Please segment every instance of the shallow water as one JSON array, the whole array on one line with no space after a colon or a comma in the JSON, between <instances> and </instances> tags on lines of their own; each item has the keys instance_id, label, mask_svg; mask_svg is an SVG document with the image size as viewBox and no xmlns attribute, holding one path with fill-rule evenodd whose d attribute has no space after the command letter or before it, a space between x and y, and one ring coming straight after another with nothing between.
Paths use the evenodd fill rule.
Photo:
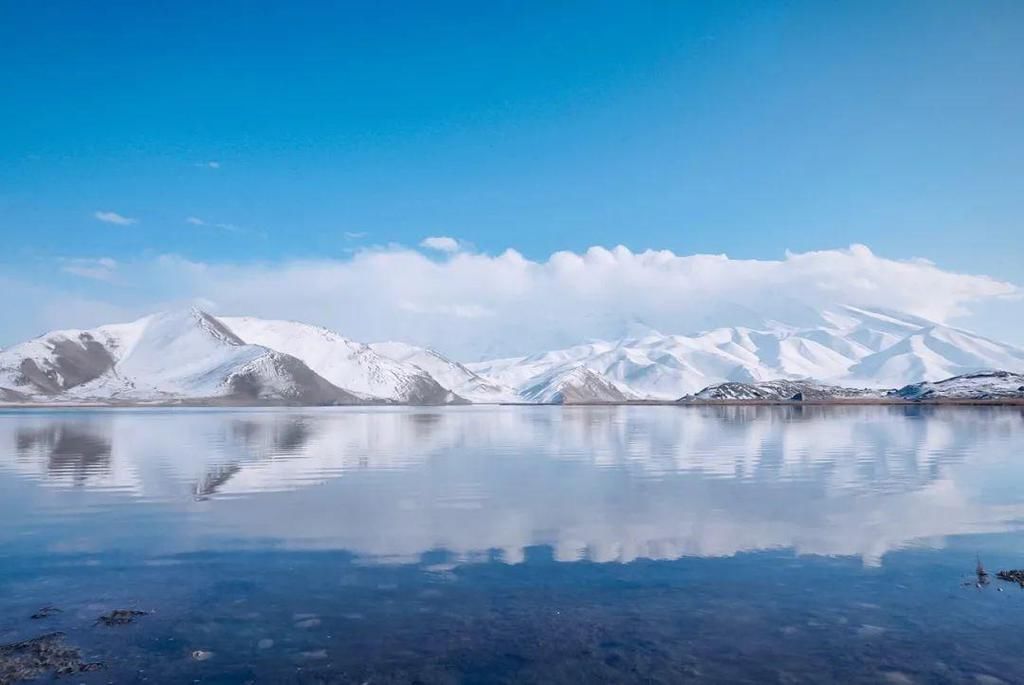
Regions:
<instances>
[{"instance_id":1,"label":"shallow water","mask_svg":"<svg viewBox=\"0 0 1024 685\"><path fill-rule=\"evenodd\" d=\"M1024 590L1000 581L975 587L976 558L991 570L1024 567L1024 419L1021 408L873 407L514 407L233 410L0 411L0 645L58 629L105 671L75 675L73 682L676 682L688 680L747 682L1024 682ZM96 626L97 616L116 607L149 611L129 626ZM63 610L44 619L28 617L47 604Z\"/></svg>"}]
</instances>

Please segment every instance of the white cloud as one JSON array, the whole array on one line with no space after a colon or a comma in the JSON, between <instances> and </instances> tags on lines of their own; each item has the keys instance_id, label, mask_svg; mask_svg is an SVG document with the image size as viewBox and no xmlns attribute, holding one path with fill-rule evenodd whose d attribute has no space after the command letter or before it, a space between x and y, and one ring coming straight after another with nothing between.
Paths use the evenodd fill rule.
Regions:
<instances>
[{"instance_id":1,"label":"white cloud","mask_svg":"<svg viewBox=\"0 0 1024 685\"><path fill-rule=\"evenodd\" d=\"M366 232L351 232L347 231L343 234L346 239L353 240L360 239L365 237L369 234Z\"/></svg>"},{"instance_id":2,"label":"white cloud","mask_svg":"<svg viewBox=\"0 0 1024 685\"><path fill-rule=\"evenodd\" d=\"M115 282L118 263L112 258L66 258L59 260L61 264L61 271L76 276L109 283Z\"/></svg>"},{"instance_id":3,"label":"white cloud","mask_svg":"<svg viewBox=\"0 0 1024 685\"><path fill-rule=\"evenodd\" d=\"M55 329L73 327L88 327L107 322L128 320L136 315L137 308L122 306L90 295L86 292L89 287L88 282L71 288L63 288L50 278L35 280L0 274L0 291L6 295L5 304L0 310L0 347L16 343Z\"/></svg>"},{"instance_id":4,"label":"white cloud","mask_svg":"<svg viewBox=\"0 0 1024 685\"><path fill-rule=\"evenodd\" d=\"M613 339L626 334L638 321L667 333L687 333L727 325L758 326L771 319L797 324L816 323L816 312L833 304L846 303L899 310L943 322L965 315L976 305L1021 294L1016 286L984 276L956 274L925 262L886 259L857 244L847 249L788 254L781 260L734 260L722 255L677 255L669 251L632 252L621 246L610 250L596 246L581 254L559 251L543 261L528 260L513 249L496 256L459 252L441 263L411 249L360 250L352 259L305 261L258 265L202 264L168 256L160 261L166 282L187 284L187 290L166 293L176 297L207 297L217 302L217 312L297 319L328 325L358 340L398 339L430 345L464 359L525 353L577 343L592 338Z\"/></svg>"},{"instance_id":5,"label":"white cloud","mask_svg":"<svg viewBox=\"0 0 1024 685\"><path fill-rule=\"evenodd\" d=\"M197 162L195 166L203 168L217 169L221 169L221 162L214 160L209 160L211 161Z\"/></svg>"},{"instance_id":6,"label":"white cloud","mask_svg":"<svg viewBox=\"0 0 1024 685\"><path fill-rule=\"evenodd\" d=\"M460 245L459 241L451 237L445 236L430 236L421 241L420 246L425 248L448 253L452 253L456 252L460 249Z\"/></svg>"},{"instance_id":7,"label":"white cloud","mask_svg":"<svg viewBox=\"0 0 1024 685\"><path fill-rule=\"evenodd\" d=\"M202 263L171 256L118 264L119 280L135 285L131 293L103 293L125 301L108 302L106 309L141 314L201 298L209 299L214 313L296 319L328 326L360 341L397 339L431 346L464 360L521 354L597 339L615 339L628 333L639 322L666 333L688 333L726 325L758 326L771 319L796 324L815 323L817 310L840 303L892 309L971 328L983 334L996 329L1011 342L1024 342L1024 307L1018 286L985 276L952 273L926 261L886 259L857 244L851 248L787 254L779 260L739 260L720 255L678 255L666 250L635 253L625 248L594 247L582 253L558 252L541 261L530 260L511 249L497 256L460 252L441 262L409 248L359 250L350 258L251 264ZM12 312L0 312L0 328L7 336L29 327ZM86 326L103 322L66 310L61 326ZM1009 334L1001 322L1017 321ZM964 318L975 311L984 313L981 318ZM52 293L55 302L66 294ZM89 312L101 310L90 302Z\"/></svg>"},{"instance_id":8,"label":"white cloud","mask_svg":"<svg viewBox=\"0 0 1024 685\"><path fill-rule=\"evenodd\" d=\"M436 314L471 319L494 316L495 312L485 307L473 304L447 304L425 305L412 302L400 302L399 307L407 311L419 314Z\"/></svg>"},{"instance_id":9,"label":"white cloud","mask_svg":"<svg viewBox=\"0 0 1024 685\"><path fill-rule=\"evenodd\" d=\"M93 216L98 220L107 223L125 226L138 223L137 219L124 216L114 211L96 211Z\"/></svg>"},{"instance_id":10,"label":"white cloud","mask_svg":"<svg viewBox=\"0 0 1024 685\"><path fill-rule=\"evenodd\" d=\"M198 217L190 216L185 219L185 222L191 225L216 228L231 232L237 232L242 230L238 226L228 223L210 223Z\"/></svg>"}]
</instances>

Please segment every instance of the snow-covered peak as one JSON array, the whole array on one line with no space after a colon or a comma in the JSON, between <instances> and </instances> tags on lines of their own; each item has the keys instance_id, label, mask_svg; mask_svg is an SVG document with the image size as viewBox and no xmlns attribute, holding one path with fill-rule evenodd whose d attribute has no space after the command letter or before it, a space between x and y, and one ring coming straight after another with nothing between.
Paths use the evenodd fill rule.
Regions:
<instances>
[{"instance_id":1,"label":"snow-covered peak","mask_svg":"<svg viewBox=\"0 0 1024 685\"><path fill-rule=\"evenodd\" d=\"M957 329L903 313L850 306L799 312L799 325L781 321L712 329L693 334L665 333L636 325L630 337L614 341L590 341L564 349L541 351L527 356L463 364L433 350L400 342L361 344L320 325L245 317L217 317L196 308L157 313L129 323L54 332L0 351L0 401L105 399L131 401L230 398L328 403L370 400L424 404L475 402L619 401L629 398L671 400L701 392L758 396L773 392L770 382L883 389L935 381L993 368L1024 374L1024 350Z\"/></svg>"},{"instance_id":2,"label":"snow-covered peak","mask_svg":"<svg viewBox=\"0 0 1024 685\"><path fill-rule=\"evenodd\" d=\"M304 361L308 366L333 384L366 397L419 404L436 404L459 403L463 399L449 387L441 383L420 367L379 354L371 346L353 341L330 329L292 321L269 320L246 317L225 317L221 319L236 334L247 342L259 344L294 356Z\"/></svg>"},{"instance_id":3,"label":"snow-covered peak","mask_svg":"<svg viewBox=\"0 0 1024 685\"><path fill-rule=\"evenodd\" d=\"M322 379L298 359L263 346L247 344L219 320L197 308L161 312L127 324L106 325L90 331L59 331L7 350L0 359L0 385L28 397L41 396L64 401L233 401L256 402L279 401L318 404L353 403L362 400Z\"/></svg>"},{"instance_id":4,"label":"snow-covered peak","mask_svg":"<svg viewBox=\"0 0 1024 685\"><path fill-rule=\"evenodd\" d=\"M549 404L594 403L607 402L621 402L635 398L628 392L623 390L601 375L583 366L575 366L555 373L539 380L536 384L521 391L521 396L525 401Z\"/></svg>"},{"instance_id":5,"label":"snow-covered peak","mask_svg":"<svg viewBox=\"0 0 1024 685\"><path fill-rule=\"evenodd\" d=\"M854 382L863 382L871 385L896 387L917 382L937 380L987 369L1003 369L1011 371L1024 371L1024 350L1000 343L960 330L936 324L932 324L917 330L895 343L860 360L851 367L846 377Z\"/></svg>"},{"instance_id":6,"label":"snow-covered peak","mask_svg":"<svg viewBox=\"0 0 1024 685\"><path fill-rule=\"evenodd\" d=\"M819 313L817 325L800 327L777 322L759 329L744 326L719 328L688 335L666 335L650 332L641 337L612 341L595 341L560 350L542 352L523 357L469 364L471 371L522 392L536 386L557 372L582 365L640 397L670 401L724 383L750 384L778 379L792 380L811 379L840 386L890 388L924 380L935 380L987 367L1024 371L1024 351L911 315L854 307L838 307Z\"/></svg>"},{"instance_id":7,"label":"snow-covered peak","mask_svg":"<svg viewBox=\"0 0 1024 685\"><path fill-rule=\"evenodd\" d=\"M400 342L388 341L369 344L374 351L386 357L402 363L413 365L425 371L442 385L462 397L475 403L490 403L514 401L519 398L513 388L496 383L477 374L461 363L451 360L432 349L419 347Z\"/></svg>"}]
</instances>

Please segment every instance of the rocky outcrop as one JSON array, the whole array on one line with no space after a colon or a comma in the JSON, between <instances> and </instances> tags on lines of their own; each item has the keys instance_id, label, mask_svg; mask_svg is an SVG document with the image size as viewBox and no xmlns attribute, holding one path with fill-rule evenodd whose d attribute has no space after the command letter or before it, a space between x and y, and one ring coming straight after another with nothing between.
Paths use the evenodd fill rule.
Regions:
<instances>
[{"instance_id":1,"label":"rocky outcrop","mask_svg":"<svg viewBox=\"0 0 1024 685\"><path fill-rule=\"evenodd\" d=\"M868 389L850 388L807 381L777 380L757 383L723 383L707 387L697 393L680 398L678 402L723 401L791 401L795 402L882 398L886 391Z\"/></svg>"},{"instance_id":2,"label":"rocky outcrop","mask_svg":"<svg viewBox=\"0 0 1024 685\"><path fill-rule=\"evenodd\" d=\"M1024 374L995 370L989 370L955 376L941 381L933 382L925 382L908 385L890 393L892 397L908 400L979 400L1024 399Z\"/></svg>"}]
</instances>

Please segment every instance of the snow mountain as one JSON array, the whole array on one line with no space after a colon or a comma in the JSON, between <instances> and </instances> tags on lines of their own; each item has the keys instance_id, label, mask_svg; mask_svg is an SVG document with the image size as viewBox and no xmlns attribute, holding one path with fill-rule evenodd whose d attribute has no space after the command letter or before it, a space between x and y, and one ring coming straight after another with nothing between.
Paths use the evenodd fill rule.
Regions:
<instances>
[{"instance_id":1,"label":"snow mountain","mask_svg":"<svg viewBox=\"0 0 1024 685\"><path fill-rule=\"evenodd\" d=\"M894 344L859 360L844 378L855 383L859 381L896 386L918 382L941 379L991 369L1004 369L1012 371L1024 371L1024 350L1006 345L957 329L933 324L911 334Z\"/></svg>"},{"instance_id":2,"label":"snow mountain","mask_svg":"<svg viewBox=\"0 0 1024 685\"><path fill-rule=\"evenodd\" d=\"M994 368L1024 372L1024 350L915 316L847 306L821 312L815 325L798 327L770 321L758 328L738 327L721 328L690 335L666 335L652 330L644 335L612 342L599 341L522 357L466 364L471 371L523 393L554 374L581 366L616 384L623 391L641 398L672 401L724 383L754 384L774 380L816 380L823 383L849 387L891 388Z\"/></svg>"},{"instance_id":3,"label":"snow mountain","mask_svg":"<svg viewBox=\"0 0 1024 685\"><path fill-rule=\"evenodd\" d=\"M327 328L291 321L266 320L248 317L221 317L221 321L245 341L283 352L302 360L314 371L332 384L367 398L382 399L398 402L423 405L465 403L464 399L450 389L452 385L439 383L436 377L419 366L378 353L372 346L350 340Z\"/></svg>"},{"instance_id":4,"label":"snow mountain","mask_svg":"<svg viewBox=\"0 0 1024 685\"><path fill-rule=\"evenodd\" d=\"M374 352L393 360L420 368L434 378L441 385L469 401L483 403L514 402L519 400L516 390L510 387L501 385L479 375L460 363L450 360L432 349L419 347L399 342L387 341L368 345Z\"/></svg>"},{"instance_id":5,"label":"snow mountain","mask_svg":"<svg viewBox=\"0 0 1024 685\"><path fill-rule=\"evenodd\" d=\"M967 400L1024 399L1024 374L1001 371L984 371L975 373L961 375L934 382L923 382L906 386L889 394L901 399L920 400L933 400L944 399Z\"/></svg>"},{"instance_id":6,"label":"snow mountain","mask_svg":"<svg viewBox=\"0 0 1024 685\"><path fill-rule=\"evenodd\" d=\"M197 309L159 313L129 323L102 326L88 330L60 330L0 351L0 402L155 402L337 404L380 402L416 404L621 402L631 400L756 400L885 397L888 388L900 388L901 396L969 397L1016 392L1015 374L1024 374L1024 350L907 314L847 306L810 314L801 311L801 326L766 320L755 327L725 327L688 335L669 335L644 327L634 336L617 341L596 341L522 357L463 364L432 350L399 342L359 343L326 328L296 322L240 317L216 317ZM1002 377L989 369L1006 370Z\"/></svg>"},{"instance_id":7,"label":"snow mountain","mask_svg":"<svg viewBox=\"0 0 1024 685\"><path fill-rule=\"evenodd\" d=\"M90 331L72 330L54 332L0 352L0 387L25 397L55 401L161 401L202 400L232 402L288 402L304 404L354 404L363 399L328 382L295 357L260 345L247 344L219 320L197 309L155 314L128 324L106 325Z\"/></svg>"},{"instance_id":8,"label":"snow mountain","mask_svg":"<svg viewBox=\"0 0 1024 685\"><path fill-rule=\"evenodd\" d=\"M523 389L520 393L521 401L544 404L611 403L628 401L637 397L623 390L603 376L583 366L576 366L568 369L559 370L547 377L541 379L534 385Z\"/></svg>"},{"instance_id":9,"label":"snow mountain","mask_svg":"<svg viewBox=\"0 0 1024 685\"><path fill-rule=\"evenodd\" d=\"M265 320L247 317L215 317L196 309L155 314L131 323L102 326L95 329L57 331L0 351L0 402L61 401L169 402L186 401L322 404L360 404L371 400L415 404L459 404L467 402L418 366L378 354L367 345L350 340L328 329L296 322Z\"/></svg>"}]
</instances>

